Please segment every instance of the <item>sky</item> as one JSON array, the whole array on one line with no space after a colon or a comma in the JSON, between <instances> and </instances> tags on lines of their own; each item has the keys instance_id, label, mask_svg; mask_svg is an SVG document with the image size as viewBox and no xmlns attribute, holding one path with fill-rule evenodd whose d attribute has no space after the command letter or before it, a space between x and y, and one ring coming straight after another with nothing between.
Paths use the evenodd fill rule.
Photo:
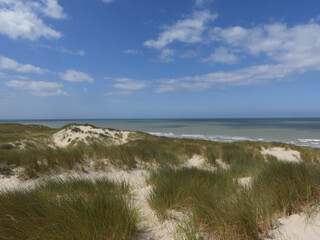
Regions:
<instances>
[{"instance_id":1,"label":"sky","mask_svg":"<svg viewBox=\"0 0 320 240\"><path fill-rule=\"evenodd\" d=\"M114 0L0 0L0 119L53 119L138 118L252 118L275 117L320 117L320 0Z\"/></svg>"}]
</instances>

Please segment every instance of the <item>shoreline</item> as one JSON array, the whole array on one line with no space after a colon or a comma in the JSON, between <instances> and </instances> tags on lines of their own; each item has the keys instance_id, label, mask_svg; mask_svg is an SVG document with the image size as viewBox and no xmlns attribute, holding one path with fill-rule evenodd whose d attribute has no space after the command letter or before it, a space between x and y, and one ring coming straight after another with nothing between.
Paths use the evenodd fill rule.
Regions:
<instances>
[{"instance_id":1,"label":"shoreline","mask_svg":"<svg viewBox=\"0 0 320 240\"><path fill-rule=\"evenodd\" d=\"M123 119L115 120L111 119L101 120L97 119L79 120L75 119L71 120L14 120L10 121L0 120L0 123L11 122L9 123L32 124L38 124L48 126L48 127L58 129L68 124L90 124L100 128L109 128L122 130L137 131L148 133L159 136L194 139L199 139L220 142L255 141L262 142L277 142L299 146L316 148L320 148L320 118L285 118L281 119L275 118L261 119L249 119L244 119Z\"/></svg>"},{"instance_id":2,"label":"shoreline","mask_svg":"<svg viewBox=\"0 0 320 240\"><path fill-rule=\"evenodd\" d=\"M240 142L242 141L259 142L272 143L272 142L288 144L303 147L320 148L320 139L298 139L295 141L283 141L277 139L271 140L260 138L253 139L253 138L238 136L226 136L220 135L212 136L208 136L196 134L176 134L172 133L156 132L144 132L146 133L155 136L163 137L176 138L186 139L205 140L224 143Z\"/></svg>"}]
</instances>

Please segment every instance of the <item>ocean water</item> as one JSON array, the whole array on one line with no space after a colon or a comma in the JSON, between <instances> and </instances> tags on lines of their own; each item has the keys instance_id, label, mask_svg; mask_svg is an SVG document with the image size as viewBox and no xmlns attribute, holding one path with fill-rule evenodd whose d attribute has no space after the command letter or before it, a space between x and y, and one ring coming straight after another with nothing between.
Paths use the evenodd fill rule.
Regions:
<instances>
[{"instance_id":1,"label":"ocean water","mask_svg":"<svg viewBox=\"0 0 320 240\"><path fill-rule=\"evenodd\" d=\"M149 119L93 120L20 120L0 121L1 122L11 122L27 124L39 124L48 126L52 128L59 128L69 123L87 123L92 124L98 127L140 131L159 136L186 138L203 139L214 141L230 142L246 140L257 141L275 141L310 147L320 148L320 118L301 118L297 119Z\"/></svg>"}]
</instances>

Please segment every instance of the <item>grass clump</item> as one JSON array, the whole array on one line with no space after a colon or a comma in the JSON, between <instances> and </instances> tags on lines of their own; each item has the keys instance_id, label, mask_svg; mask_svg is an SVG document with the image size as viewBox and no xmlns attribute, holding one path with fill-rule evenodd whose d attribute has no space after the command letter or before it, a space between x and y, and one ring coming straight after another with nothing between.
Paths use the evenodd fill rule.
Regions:
<instances>
[{"instance_id":1,"label":"grass clump","mask_svg":"<svg viewBox=\"0 0 320 240\"><path fill-rule=\"evenodd\" d=\"M186 221L187 227L181 227L185 232L188 239L190 239L190 235L195 236L196 232L202 232L212 238L223 239L258 239L260 224L257 220L259 214L255 207L254 202L250 195L234 181L229 171L219 171L213 172L201 170L194 168L183 168L179 169L165 168L152 173L150 177L149 182L154 185L149 197L149 204L158 214L163 219L169 217L168 211L173 209L189 213L190 217Z\"/></svg>"},{"instance_id":2,"label":"grass clump","mask_svg":"<svg viewBox=\"0 0 320 240\"><path fill-rule=\"evenodd\" d=\"M222 196L231 192L235 189L232 179L227 173L222 171L212 172L195 168L164 168L152 172L148 181L153 185L153 189L149 197L149 203L157 212L162 218L166 218L166 210L170 210L175 209L180 210L187 209L193 206L195 200L203 197L198 194L204 192L214 192Z\"/></svg>"},{"instance_id":3,"label":"grass clump","mask_svg":"<svg viewBox=\"0 0 320 240\"><path fill-rule=\"evenodd\" d=\"M270 202L273 212L278 212L280 215L285 216L302 211L305 206L313 206L319 204L320 196L320 166L315 164L301 163L270 162L260 171L254 179L252 190L257 201L264 202Z\"/></svg>"},{"instance_id":4,"label":"grass clump","mask_svg":"<svg viewBox=\"0 0 320 240\"><path fill-rule=\"evenodd\" d=\"M103 179L94 182L87 180L72 179L65 182L57 181L53 181L37 186L34 190L14 191L5 192L0 195L0 239L14 240L27 239L33 240L52 239L77 239L81 240L94 239L100 240L111 239L132 239L136 236L137 230L137 213L128 199L126 195L128 191L128 186Z\"/></svg>"},{"instance_id":5,"label":"grass clump","mask_svg":"<svg viewBox=\"0 0 320 240\"><path fill-rule=\"evenodd\" d=\"M39 125L28 125L9 123L11 124L0 124L0 144L3 143L18 141L25 139L37 139L49 136L57 131L56 129L51 129L51 128Z\"/></svg>"},{"instance_id":6,"label":"grass clump","mask_svg":"<svg viewBox=\"0 0 320 240\"><path fill-rule=\"evenodd\" d=\"M222 158L226 163L230 165L231 170L235 177L246 177L251 176L258 167L264 163L264 159L259 150L255 148L250 146L249 143L244 142L242 143L226 143L222 144Z\"/></svg>"},{"instance_id":7,"label":"grass clump","mask_svg":"<svg viewBox=\"0 0 320 240\"><path fill-rule=\"evenodd\" d=\"M189 217L181 228L185 233L188 239L192 239L199 231L213 239L244 239L253 240L266 238L275 218L286 216L319 206L320 194L320 166L312 163L290 163L275 161L270 161L262 164L254 171L253 180L251 187L241 187L234 178L234 173L230 170L212 172L193 168L165 168L152 172L149 181L153 188L149 196L149 203L162 219L170 217L170 210L178 210L186 213Z\"/></svg>"},{"instance_id":8,"label":"grass clump","mask_svg":"<svg viewBox=\"0 0 320 240\"><path fill-rule=\"evenodd\" d=\"M6 165L19 166L23 168L23 172L21 173L21 177L26 178L34 178L38 176L49 172L52 170L60 168L69 170L73 168L76 163L81 163L86 155L87 151L87 147L83 144L80 144L75 146L66 148L61 148L41 147L33 146L30 148L22 149L0 150L0 163Z\"/></svg>"},{"instance_id":9,"label":"grass clump","mask_svg":"<svg viewBox=\"0 0 320 240\"><path fill-rule=\"evenodd\" d=\"M205 149L204 155L207 161L211 164L216 165L216 160L219 159L221 150L220 149L218 146L210 146Z\"/></svg>"}]
</instances>

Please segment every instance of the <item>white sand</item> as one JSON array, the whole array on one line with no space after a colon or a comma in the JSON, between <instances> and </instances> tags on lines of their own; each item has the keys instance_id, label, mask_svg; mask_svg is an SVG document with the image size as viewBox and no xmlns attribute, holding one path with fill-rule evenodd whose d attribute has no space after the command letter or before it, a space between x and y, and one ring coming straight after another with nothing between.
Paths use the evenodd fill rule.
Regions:
<instances>
[{"instance_id":1,"label":"white sand","mask_svg":"<svg viewBox=\"0 0 320 240\"><path fill-rule=\"evenodd\" d=\"M66 147L74 141L83 141L84 143L88 143L88 139L90 138L94 138L98 140L102 137L110 137L115 143L119 144L123 144L127 142L128 137L130 133L129 131L121 131L113 130L98 128L94 128L90 126L80 126L74 125L76 126L71 126L58 132L53 135L53 141L56 147ZM71 129L77 128L81 130L77 132ZM122 137L118 137L118 135L120 136Z\"/></svg>"},{"instance_id":2,"label":"white sand","mask_svg":"<svg viewBox=\"0 0 320 240\"><path fill-rule=\"evenodd\" d=\"M271 155L275 157L280 161L295 162L302 162L300 154L300 152L293 150L283 148L279 147L275 147L273 148L268 149L264 149L260 152L264 155Z\"/></svg>"},{"instance_id":3,"label":"white sand","mask_svg":"<svg viewBox=\"0 0 320 240\"><path fill-rule=\"evenodd\" d=\"M244 187L247 188L251 186L252 181L252 177L245 177L241 178L237 178L238 183Z\"/></svg>"},{"instance_id":4,"label":"white sand","mask_svg":"<svg viewBox=\"0 0 320 240\"><path fill-rule=\"evenodd\" d=\"M185 164L186 167L194 167L201 168L205 163L205 159L200 155L193 155L192 158L189 159Z\"/></svg>"},{"instance_id":5,"label":"white sand","mask_svg":"<svg viewBox=\"0 0 320 240\"><path fill-rule=\"evenodd\" d=\"M216 163L222 168L225 169L229 169L230 167L230 165L226 163L222 160L220 159L216 159Z\"/></svg>"},{"instance_id":6,"label":"white sand","mask_svg":"<svg viewBox=\"0 0 320 240\"><path fill-rule=\"evenodd\" d=\"M121 142L121 144L127 143L128 142L128 138L130 133L129 131L121 131L122 135Z\"/></svg>"},{"instance_id":7,"label":"white sand","mask_svg":"<svg viewBox=\"0 0 320 240\"><path fill-rule=\"evenodd\" d=\"M203 156L199 155L193 155L192 158L188 159L188 161L182 165L183 167L192 168L197 168L199 169L211 171L215 171L216 169L217 168L210 164L209 164Z\"/></svg>"},{"instance_id":8,"label":"white sand","mask_svg":"<svg viewBox=\"0 0 320 240\"><path fill-rule=\"evenodd\" d=\"M295 214L285 218L278 219L281 225L280 227L270 232L271 238L267 239L284 240L320 240L320 213L316 213L312 218L308 220L304 214Z\"/></svg>"}]
</instances>

